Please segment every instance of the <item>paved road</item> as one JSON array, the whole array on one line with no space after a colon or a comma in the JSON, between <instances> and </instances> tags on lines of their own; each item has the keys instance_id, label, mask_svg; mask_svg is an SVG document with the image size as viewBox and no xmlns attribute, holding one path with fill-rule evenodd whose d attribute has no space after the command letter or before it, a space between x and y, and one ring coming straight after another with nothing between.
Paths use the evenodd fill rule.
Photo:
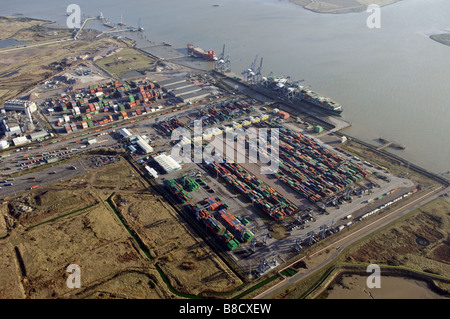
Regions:
<instances>
[{"instance_id":1,"label":"paved road","mask_svg":"<svg viewBox=\"0 0 450 319\"><path fill-rule=\"evenodd\" d=\"M49 167L37 172L26 174L16 178L12 182L11 180L12 186L4 186L4 184L0 184L0 197L3 198L13 195L19 194L29 189L33 186L38 185L41 187L55 182L64 180L75 176L84 173L86 170L80 161L77 159L53 167ZM70 167L75 165L76 169Z\"/></svg>"},{"instance_id":2,"label":"paved road","mask_svg":"<svg viewBox=\"0 0 450 319\"><path fill-rule=\"evenodd\" d=\"M61 39L48 42L40 43L29 45L24 45L20 47L10 48L11 49L0 50L0 54L3 53L20 50L47 45L55 44L75 40L72 38L67 38L65 39Z\"/></svg>"},{"instance_id":3,"label":"paved road","mask_svg":"<svg viewBox=\"0 0 450 319\"><path fill-rule=\"evenodd\" d=\"M357 230L349 233L348 235L319 250L308 256L303 257L300 260L313 257L327 250L335 250L335 252L327 259L317 266L304 273L298 273L291 277L286 278L281 282L258 295L253 299L269 299L273 296L280 293L289 286L313 274L318 271L338 257L342 250L357 241L379 229L391 223L397 219L426 204L437 198L441 195L449 192L449 187L445 188L442 186L439 188L427 191L416 198L414 198L407 204L388 213ZM290 267L292 265L288 265L282 269Z\"/></svg>"}]
</instances>

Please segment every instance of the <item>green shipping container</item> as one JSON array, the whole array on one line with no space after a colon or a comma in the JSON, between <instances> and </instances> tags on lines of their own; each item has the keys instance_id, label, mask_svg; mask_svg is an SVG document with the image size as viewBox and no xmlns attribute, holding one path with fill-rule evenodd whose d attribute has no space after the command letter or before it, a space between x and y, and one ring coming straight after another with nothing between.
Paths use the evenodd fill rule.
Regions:
<instances>
[{"instance_id":1,"label":"green shipping container","mask_svg":"<svg viewBox=\"0 0 450 319\"><path fill-rule=\"evenodd\" d=\"M314 128L314 131L317 133L321 133L323 131L323 127L322 127L318 125Z\"/></svg>"}]
</instances>

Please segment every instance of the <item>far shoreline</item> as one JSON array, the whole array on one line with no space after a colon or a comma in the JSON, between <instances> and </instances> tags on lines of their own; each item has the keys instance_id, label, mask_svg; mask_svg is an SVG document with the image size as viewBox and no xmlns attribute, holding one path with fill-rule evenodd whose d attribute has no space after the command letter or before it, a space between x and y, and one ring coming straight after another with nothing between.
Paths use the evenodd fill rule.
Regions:
<instances>
[{"instance_id":1,"label":"far shoreline","mask_svg":"<svg viewBox=\"0 0 450 319\"><path fill-rule=\"evenodd\" d=\"M339 14L354 13L358 13L366 11L369 4L374 4L378 5L382 7L393 4L403 0L373 0L369 1L363 0L349 0L355 2L351 5L343 5L335 3L340 1L338 0L318 0L314 1L310 0L288 0L292 3L312 12L316 13L325 14L323 13L332 14Z\"/></svg>"}]
</instances>

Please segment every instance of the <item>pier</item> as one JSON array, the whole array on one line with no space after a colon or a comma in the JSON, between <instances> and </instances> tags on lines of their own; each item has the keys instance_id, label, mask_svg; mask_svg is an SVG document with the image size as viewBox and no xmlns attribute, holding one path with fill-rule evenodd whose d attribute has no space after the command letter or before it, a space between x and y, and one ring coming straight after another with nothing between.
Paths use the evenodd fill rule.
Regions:
<instances>
[{"instance_id":1,"label":"pier","mask_svg":"<svg viewBox=\"0 0 450 319\"><path fill-rule=\"evenodd\" d=\"M382 150L386 148L391 147L402 150L406 148L406 147L393 141L388 140L380 136L379 141L384 144L378 147L377 146L377 150Z\"/></svg>"},{"instance_id":2,"label":"pier","mask_svg":"<svg viewBox=\"0 0 450 319\"><path fill-rule=\"evenodd\" d=\"M82 25L75 35L73 39L76 40L89 20L95 20L98 18L86 18Z\"/></svg>"}]
</instances>

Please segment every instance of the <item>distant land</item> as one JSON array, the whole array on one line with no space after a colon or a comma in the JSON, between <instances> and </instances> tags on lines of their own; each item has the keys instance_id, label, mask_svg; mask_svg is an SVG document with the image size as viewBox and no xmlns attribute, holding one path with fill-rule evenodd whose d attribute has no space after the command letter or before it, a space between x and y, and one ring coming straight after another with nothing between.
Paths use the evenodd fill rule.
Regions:
<instances>
[{"instance_id":1,"label":"distant land","mask_svg":"<svg viewBox=\"0 0 450 319\"><path fill-rule=\"evenodd\" d=\"M304 7L306 9L319 13L339 13L360 12L365 11L370 4L376 4L380 6L383 6L395 3L402 0L290 0L291 2Z\"/></svg>"},{"instance_id":2,"label":"distant land","mask_svg":"<svg viewBox=\"0 0 450 319\"><path fill-rule=\"evenodd\" d=\"M450 33L447 33L443 34L439 34L431 35L430 37L431 39L436 41L440 43L445 45L450 46Z\"/></svg>"}]
</instances>

